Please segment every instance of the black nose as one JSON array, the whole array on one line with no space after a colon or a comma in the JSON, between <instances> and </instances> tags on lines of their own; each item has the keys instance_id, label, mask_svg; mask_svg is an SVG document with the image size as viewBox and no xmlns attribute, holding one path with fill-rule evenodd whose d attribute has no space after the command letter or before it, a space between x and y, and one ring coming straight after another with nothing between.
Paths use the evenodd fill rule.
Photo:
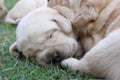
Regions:
<instances>
[{"instance_id":1,"label":"black nose","mask_svg":"<svg viewBox=\"0 0 120 80\"><path fill-rule=\"evenodd\" d=\"M52 57L52 62L53 64L60 63L61 60L60 59L59 52L55 52Z\"/></svg>"}]
</instances>

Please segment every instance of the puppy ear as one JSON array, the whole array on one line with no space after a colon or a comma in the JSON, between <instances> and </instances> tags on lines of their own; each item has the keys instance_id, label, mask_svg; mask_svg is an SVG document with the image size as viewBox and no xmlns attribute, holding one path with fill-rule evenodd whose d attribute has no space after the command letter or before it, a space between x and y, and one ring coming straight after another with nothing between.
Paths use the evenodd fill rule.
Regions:
<instances>
[{"instance_id":1,"label":"puppy ear","mask_svg":"<svg viewBox=\"0 0 120 80\"><path fill-rule=\"evenodd\" d=\"M12 57L19 56L19 51L18 51L16 42L12 44L9 49L10 54Z\"/></svg>"},{"instance_id":2,"label":"puppy ear","mask_svg":"<svg viewBox=\"0 0 120 80\"><path fill-rule=\"evenodd\" d=\"M68 34L68 35L72 33L72 26L70 20L67 19L58 13L59 14L54 15L53 19L52 20L56 22L61 30L66 34Z\"/></svg>"},{"instance_id":3,"label":"puppy ear","mask_svg":"<svg viewBox=\"0 0 120 80\"><path fill-rule=\"evenodd\" d=\"M104 6L101 0L84 0L81 4L81 6L79 10L77 12L74 18L73 24L73 28L77 29L75 30L82 29L80 27L84 28L90 23L94 22L97 18L102 8L103 6L104 8Z\"/></svg>"},{"instance_id":4,"label":"puppy ear","mask_svg":"<svg viewBox=\"0 0 120 80\"><path fill-rule=\"evenodd\" d=\"M55 9L62 15L66 18L70 20L72 22L75 15L75 14L73 10L66 7L60 6L55 6L54 9Z\"/></svg>"}]
</instances>

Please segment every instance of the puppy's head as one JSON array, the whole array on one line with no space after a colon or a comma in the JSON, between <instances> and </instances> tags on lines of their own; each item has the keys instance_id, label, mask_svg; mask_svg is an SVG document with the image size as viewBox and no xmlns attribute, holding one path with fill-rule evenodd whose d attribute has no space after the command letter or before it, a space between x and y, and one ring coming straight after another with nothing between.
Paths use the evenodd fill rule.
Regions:
<instances>
[{"instance_id":1,"label":"puppy's head","mask_svg":"<svg viewBox=\"0 0 120 80\"><path fill-rule=\"evenodd\" d=\"M47 65L51 63L56 64L60 63L63 59L65 59L74 55L78 49L79 48L77 43L75 39L73 34L71 25L70 21L65 18L59 14L56 10L45 7L43 8L41 8L32 12L22 19L17 28L16 34L17 36L17 40L10 48L10 54L13 56L15 56L21 53L27 58L31 58L32 57L36 58L37 62L42 65Z\"/></svg>"},{"instance_id":2,"label":"puppy's head","mask_svg":"<svg viewBox=\"0 0 120 80\"><path fill-rule=\"evenodd\" d=\"M4 4L4 1L2 0L0 0L0 19L5 17L6 13L7 15L7 10Z\"/></svg>"}]
</instances>

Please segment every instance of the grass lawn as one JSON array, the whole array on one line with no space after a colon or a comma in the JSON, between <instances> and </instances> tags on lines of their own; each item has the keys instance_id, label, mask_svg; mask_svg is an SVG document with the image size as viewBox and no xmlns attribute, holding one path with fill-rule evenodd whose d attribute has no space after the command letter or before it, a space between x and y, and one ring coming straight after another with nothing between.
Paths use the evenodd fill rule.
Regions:
<instances>
[{"instance_id":1,"label":"grass lawn","mask_svg":"<svg viewBox=\"0 0 120 80\"><path fill-rule=\"evenodd\" d=\"M15 40L15 32L16 26L4 23L4 21L0 20L0 80L88 80L91 78L87 75L82 75L82 76L78 73L74 73L69 70L62 70L61 68L57 67L52 67L52 66L49 68L45 68L47 67L40 66L31 62L30 62L24 58L11 58L9 54L9 47ZM16 2L18 0L5 0L5 3L8 9L8 10L12 8L12 7Z\"/></svg>"}]
</instances>

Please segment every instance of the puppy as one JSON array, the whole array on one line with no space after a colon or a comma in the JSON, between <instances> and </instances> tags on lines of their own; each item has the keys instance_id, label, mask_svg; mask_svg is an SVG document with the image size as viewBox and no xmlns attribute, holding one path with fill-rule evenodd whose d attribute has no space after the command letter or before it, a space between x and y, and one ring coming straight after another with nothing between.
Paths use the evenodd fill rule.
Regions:
<instances>
[{"instance_id":1,"label":"puppy","mask_svg":"<svg viewBox=\"0 0 120 80\"><path fill-rule=\"evenodd\" d=\"M72 57L77 52L78 48L80 48L78 44L75 39L72 29L71 22L57 12L55 9L49 8L46 6L45 6L31 12L26 16L22 19L18 25L16 32L16 34L17 40L11 45L9 51L10 49L10 55L12 56L16 56L20 54L21 52L27 59L35 58L40 65L42 65L49 66L52 62L54 66L55 65L59 64L62 60L68 58L68 57Z\"/></svg>"},{"instance_id":2,"label":"puppy","mask_svg":"<svg viewBox=\"0 0 120 80\"><path fill-rule=\"evenodd\" d=\"M86 54L84 55L82 59L78 60L74 58L69 58L63 61L62 61L61 65L65 67L67 66L68 67L72 69L70 70L76 71L78 70L79 72L84 73L84 72L89 73L97 77L104 78L106 78L106 80L119 80L120 78L120 68L119 70L120 64L120 48L120 37L119 39L120 31L120 7L120 0L78 0L82 2L80 2L80 6L78 10L78 11L75 12L70 8L62 5L62 7L61 6L57 6L56 8L60 14L64 15L67 18L72 22L74 32L79 39L78 40L78 41L81 45L82 49ZM71 15L72 14L73 15L71 19L69 15L69 14ZM56 4L61 5L60 3L55 2ZM66 10L68 11L70 11L66 13ZM58 2L60 1L58 0L57 0ZM71 14L69 13L71 11ZM67 14L68 13L68 16Z\"/></svg>"},{"instance_id":3,"label":"puppy","mask_svg":"<svg viewBox=\"0 0 120 80\"><path fill-rule=\"evenodd\" d=\"M13 24L17 24L21 19L22 18L26 15L31 11L42 6L47 5L48 1L46 0L19 0L15 5L8 13L5 19L5 22L8 23Z\"/></svg>"},{"instance_id":4,"label":"puppy","mask_svg":"<svg viewBox=\"0 0 120 80\"><path fill-rule=\"evenodd\" d=\"M4 4L4 0L0 0L0 19L4 18L7 13L7 10Z\"/></svg>"}]
</instances>

